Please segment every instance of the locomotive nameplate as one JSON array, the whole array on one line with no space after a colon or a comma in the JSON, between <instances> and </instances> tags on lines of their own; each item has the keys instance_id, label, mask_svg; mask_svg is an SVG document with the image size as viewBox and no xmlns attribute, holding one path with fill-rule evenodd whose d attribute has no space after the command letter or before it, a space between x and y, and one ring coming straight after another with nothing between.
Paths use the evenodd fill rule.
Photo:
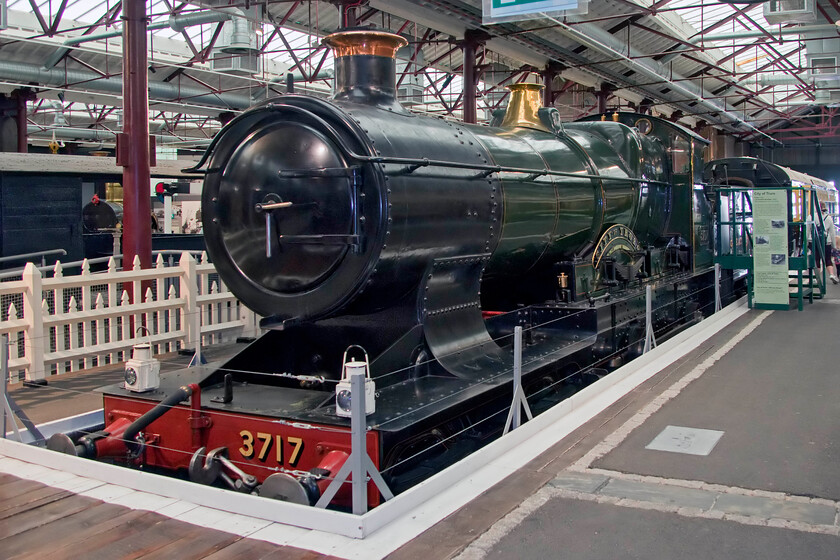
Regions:
<instances>
[{"instance_id":1,"label":"locomotive nameplate","mask_svg":"<svg viewBox=\"0 0 840 560\"><path fill-rule=\"evenodd\" d=\"M618 253L625 253L628 257L641 250L641 244L631 229L624 225L617 224L610 227L603 233L594 250L592 259L593 267L597 270L603 258Z\"/></svg>"}]
</instances>

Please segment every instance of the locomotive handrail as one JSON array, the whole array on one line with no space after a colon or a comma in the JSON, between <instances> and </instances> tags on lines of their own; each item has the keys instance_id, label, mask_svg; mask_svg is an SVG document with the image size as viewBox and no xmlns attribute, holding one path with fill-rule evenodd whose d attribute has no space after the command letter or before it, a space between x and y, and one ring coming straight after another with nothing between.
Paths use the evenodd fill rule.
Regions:
<instances>
[{"instance_id":1,"label":"locomotive handrail","mask_svg":"<svg viewBox=\"0 0 840 560\"><path fill-rule=\"evenodd\" d=\"M482 164L474 164L454 161L436 160L425 158L411 158L384 156L372 156L358 154L348 147L333 126L316 114L305 108L287 104L268 104L265 109L279 112L284 111L300 114L314 121L330 134L331 138L346 156L357 161L366 163L395 164L407 166L403 171L410 173L418 168L431 166L448 168L473 170L492 173L506 172L511 173L520 173L537 177L543 175L609 181L627 181L635 183L668 185L669 183L652 179L643 179L631 177L615 177L607 175L598 175L557 171L545 169L527 168ZM206 174L219 171L219 169L199 169L206 161L223 134L219 133L213 140L205 153L196 165L183 171L187 173ZM228 123L227 128L248 113L243 114ZM279 170L278 174L286 173L286 170Z\"/></svg>"}]
</instances>

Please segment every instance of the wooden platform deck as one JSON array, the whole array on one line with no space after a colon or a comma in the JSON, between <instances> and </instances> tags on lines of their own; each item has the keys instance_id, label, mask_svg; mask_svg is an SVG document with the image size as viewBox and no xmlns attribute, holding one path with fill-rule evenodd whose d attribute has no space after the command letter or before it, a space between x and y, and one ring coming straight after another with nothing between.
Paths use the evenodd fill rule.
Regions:
<instances>
[{"instance_id":1,"label":"wooden platform deck","mask_svg":"<svg viewBox=\"0 0 840 560\"><path fill-rule=\"evenodd\" d=\"M175 520L160 514L106 503L96 499L0 473L0 557L6 560L44 558L55 560L82 558L86 560L169 559L187 560L192 559L225 560L231 559L268 560L308 560L332 557L287 546L281 546Z\"/></svg>"}]
</instances>

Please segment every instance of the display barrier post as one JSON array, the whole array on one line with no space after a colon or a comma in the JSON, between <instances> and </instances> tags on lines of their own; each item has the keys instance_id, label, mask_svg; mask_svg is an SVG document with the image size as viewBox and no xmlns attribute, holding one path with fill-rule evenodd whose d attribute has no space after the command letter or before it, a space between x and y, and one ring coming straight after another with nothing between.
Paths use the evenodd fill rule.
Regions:
<instances>
[{"instance_id":1,"label":"display barrier post","mask_svg":"<svg viewBox=\"0 0 840 560\"><path fill-rule=\"evenodd\" d=\"M366 376L364 372L351 372L350 377L351 401L351 453L315 505L317 507L326 508L341 486L352 473L352 510L354 514L361 515L367 512L367 474L371 477L386 501L395 497L374 465L367 453L366 440L367 427L366 422L365 380Z\"/></svg>"},{"instance_id":2,"label":"display barrier post","mask_svg":"<svg viewBox=\"0 0 840 560\"><path fill-rule=\"evenodd\" d=\"M643 353L646 353L656 347L656 343L654 334L652 312L652 288L649 284L645 289L646 297L646 331L644 348Z\"/></svg>"},{"instance_id":3,"label":"display barrier post","mask_svg":"<svg viewBox=\"0 0 840 560\"><path fill-rule=\"evenodd\" d=\"M533 417L521 384L522 376L522 326L516 326L514 332L514 356L513 379L513 399L506 422L503 434L507 434L512 429L518 428L521 424L521 412L523 407L530 421Z\"/></svg>"},{"instance_id":4,"label":"display barrier post","mask_svg":"<svg viewBox=\"0 0 840 560\"><path fill-rule=\"evenodd\" d=\"M46 440L42 434L9 394L7 386L9 374L9 337L5 333L0 340L0 372L3 376L2 406L3 408L3 437L6 438L7 422L7 418L11 420L13 429L18 441L23 441L15 419L15 415L20 419L33 438L33 444L43 446Z\"/></svg>"},{"instance_id":5,"label":"display barrier post","mask_svg":"<svg viewBox=\"0 0 840 560\"><path fill-rule=\"evenodd\" d=\"M367 499L366 495L367 479L364 458L368 456L366 450L365 375L357 372L351 376L351 445L352 453L346 462L351 463L352 483L352 508L354 514L359 515L367 513Z\"/></svg>"}]
</instances>

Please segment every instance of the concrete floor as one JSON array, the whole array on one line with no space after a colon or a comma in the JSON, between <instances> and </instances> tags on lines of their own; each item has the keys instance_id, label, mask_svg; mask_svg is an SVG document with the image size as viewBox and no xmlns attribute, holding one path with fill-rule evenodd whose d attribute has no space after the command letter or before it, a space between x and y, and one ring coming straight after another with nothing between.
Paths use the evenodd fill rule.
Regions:
<instances>
[{"instance_id":1,"label":"concrete floor","mask_svg":"<svg viewBox=\"0 0 840 560\"><path fill-rule=\"evenodd\" d=\"M829 298L806 306L805 311L751 311L678 364L662 372L560 444L517 481L507 480L507 488L488 492L514 494L517 484L523 490L521 502L503 513L456 553L447 546L431 557L470 560L501 558L572 558L581 560L615 558L779 559L840 558L840 376L834 351L836 327L840 318L840 287L829 286ZM722 436L707 456L645 449L667 426L722 431ZM456 520L445 521L391 557L411 558L421 541L445 541ZM493 517L480 511L481 498L458 513L457 518ZM533 491L535 474L554 474L545 485Z\"/></svg>"},{"instance_id":2,"label":"concrete floor","mask_svg":"<svg viewBox=\"0 0 840 560\"><path fill-rule=\"evenodd\" d=\"M580 560L629 559L649 560L655 559L706 560L759 559L781 558L792 559L837 559L840 545L836 536L741 524L723 520L695 519L664 512L622 508L611 505L558 498L552 498L489 550L485 559L535 559L564 558Z\"/></svg>"}]
</instances>

